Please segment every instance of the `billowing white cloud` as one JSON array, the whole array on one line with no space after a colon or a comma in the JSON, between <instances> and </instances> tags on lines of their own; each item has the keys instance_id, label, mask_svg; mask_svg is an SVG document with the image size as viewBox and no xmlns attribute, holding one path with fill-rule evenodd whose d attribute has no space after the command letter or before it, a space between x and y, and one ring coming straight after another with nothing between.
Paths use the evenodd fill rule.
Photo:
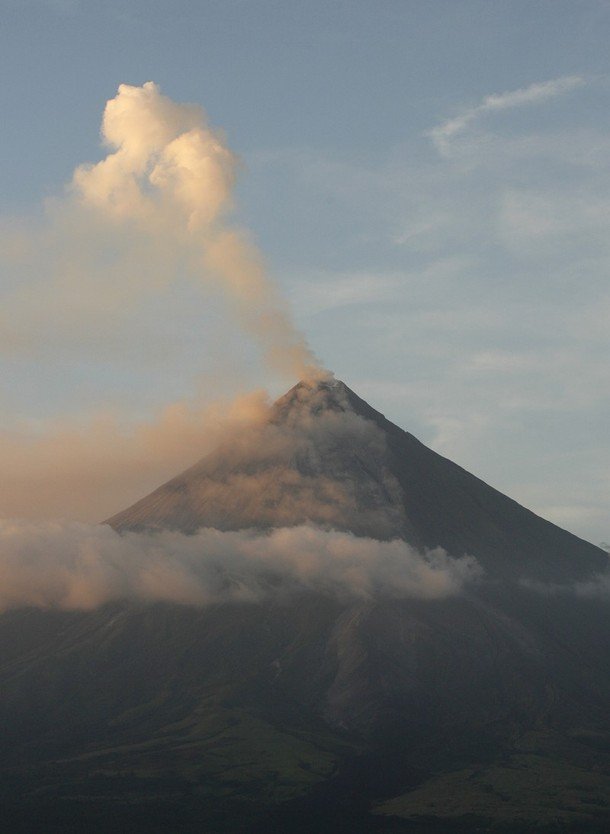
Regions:
<instances>
[{"instance_id":1,"label":"billowing white cloud","mask_svg":"<svg viewBox=\"0 0 610 834\"><path fill-rule=\"evenodd\" d=\"M78 166L64 198L49 201L45 217L37 226L16 229L14 222L0 232L0 255L10 262L14 280L8 282L0 314L0 349L13 354L26 354L34 343L43 352L67 330L75 334L74 347L87 340L87 331L105 321L110 333L118 317L128 329L130 311L134 320L139 306L166 284L188 280L205 286L208 296L219 290L226 296L238 327L228 324L227 330L239 331L256 342L268 366L292 379L323 373L302 335L296 330L285 303L268 274L261 254L247 232L228 222L239 163L221 131L211 127L201 106L177 103L161 93L152 81L140 86L120 85L116 97L106 103L101 132L108 153L100 162Z\"/></svg>"},{"instance_id":2,"label":"billowing white cloud","mask_svg":"<svg viewBox=\"0 0 610 834\"><path fill-rule=\"evenodd\" d=\"M318 370L317 362L292 323L287 311L267 275L260 253L244 232L226 225L225 216L231 208L237 161L221 132L210 128L202 108L196 105L178 104L162 94L154 83L148 82L141 87L120 84L117 96L106 104L101 135L111 151L99 164L77 167L73 182L73 191L82 204L119 223L132 223L153 237L161 236L173 241L177 252L192 257L202 273L215 275L222 283L232 301L243 328L261 344L266 358L272 365L298 377L310 375Z\"/></svg>"},{"instance_id":3,"label":"billowing white cloud","mask_svg":"<svg viewBox=\"0 0 610 834\"><path fill-rule=\"evenodd\" d=\"M112 600L166 601L194 605L233 601L255 601L310 590L341 598L416 597L431 599L455 595L482 574L477 562L471 556L453 560L441 548L420 554L403 541L379 541L309 526L274 529L269 535L203 529L191 536L170 532L119 535L110 527L71 523L0 520L0 611L23 606L89 610Z\"/></svg>"},{"instance_id":4,"label":"billowing white cloud","mask_svg":"<svg viewBox=\"0 0 610 834\"><path fill-rule=\"evenodd\" d=\"M202 456L218 436L218 408L210 421L207 406L219 396L232 338L242 348L245 334L248 352L245 360L291 380L325 374L294 325L286 306L269 277L260 252L247 233L229 222L239 161L228 146L222 132L211 127L201 106L172 102L152 81L140 86L120 85L117 95L105 105L101 134L108 153L97 163L78 166L64 197L51 200L37 223L6 221L0 228L0 254L8 266L0 300L0 358L16 364L22 359L51 361L48 356L58 355L74 364L97 361L98 367L88 373L92 388L101 383L93 377L105 361L121 366L111 375L111 386L133 354L148 355L153 366L171 353L172 344L181 345L186 359L186 385L193 384L208 358L213 356L211 394L206 394L205 407L189 408L184 402L159 409L160 417L143 420L124 418L119 409L92 407L93 417L85 422L76 414L52 420L10 420L5 413L0 428L0 463L4 474L0 494L0 513L11 515L67 516L93 521L113 513ZM211 303L199 320L185 308L196 286ZM193 331L204 333L198 350L206 355L189 355L188 346ZM251 353L251 339L257 344L264 362L251 361ZM170 296L183 294L183 301L172 309ZM230 311L219 307L217 295L226 297ZM86 395L79 391L76 397L81 413ZM142 323L152 344L142 344Z\"/></svg>"}]
</instances>

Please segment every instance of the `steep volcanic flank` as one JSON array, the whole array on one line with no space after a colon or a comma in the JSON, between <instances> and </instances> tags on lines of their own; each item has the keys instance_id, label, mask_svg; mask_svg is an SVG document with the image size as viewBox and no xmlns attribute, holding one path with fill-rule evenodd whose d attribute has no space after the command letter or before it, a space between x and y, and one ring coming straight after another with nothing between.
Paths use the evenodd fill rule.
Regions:
<instances>
[{"instance_id":1,"label":"steep volcanic flank","mask_svg":"<svg viewBox=\"0 0 610 834\"><path fill-rule=\"evenodd\" d=\"M123 535L99 528L120 543L152 541L170 567L176 539L197 545L197 537L164 532L162 536L130 535L128 531L173 528L191 534L201 526L268 529L305 523L386 539L399 536L419 548L442 546L451 556L474 555L486 569L482 579L441 597L416 598L392 594L394 587L363 597L343 597L318 586L264 596L186 605L122 598L90 610L13 609L0 614L0 809L6 831L260 833L472 832L607 832L610 818L610 603L602 593L588 596L574 583L606 568L606 553L537 517L387 421L339 381L298 384L273 406L266 422L255 425L109 522ZM87 549L77 565L85 576L93 564ZM125 564L115 554L106 567L120 574ZM272 536L261 535L256 547L272 547ZM369 550L377 544L361 538L356 544ZM209 530L210 538L234 538Z\"/></svg>"},{"instance_id":2,"label":"steep volcanic flank","mask_svg":"<svg viewBox=\"0 0 610 834\"><path fill-rule=\"evenodd\" d=\"M342 382L334 381L301 382L274 404L267 422L253 427L107 522L119 531L169 528L191 533L204 526L228 530L290 526L307 522L381 539L400 537L419 549L441 546L454 556L473 554L492 576L521 577L554 582L570 581L604 569L608 559L603 551L540 518L442 456L435 453L373 409Z\"/></svg>"},{"instance_id":3,"label":"steep volcanic flank","mask_svg":"<svg viewBox=\"0 0 610 834\"><path fill-rule=\"evenodd\" d=\"M110 519L108 523L119 530L171 528L190 533L203 526L229 530L291 526L308 522L381 538L403 535L408 526L399 483L391 471L383 432L368 418L365 405L341 382L319 382L314 384L300 383L272 406L268 419L262 424L256 424L130 508Z\"/></svg>"}]
</instances>

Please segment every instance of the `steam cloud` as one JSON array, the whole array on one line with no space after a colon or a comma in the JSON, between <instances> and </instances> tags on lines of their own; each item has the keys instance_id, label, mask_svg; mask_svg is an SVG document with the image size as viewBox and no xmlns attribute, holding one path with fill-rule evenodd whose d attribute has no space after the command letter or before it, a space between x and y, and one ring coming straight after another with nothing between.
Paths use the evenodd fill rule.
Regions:
<instances>
[{"instance_id":1,"label":"steam cloud","mask_svg":"<svg viewBox=\"0 0 610 834\"><path fill-rule=\"evenodd\" d=\"M0 254L11 266L0 306L0 351L9 357L65 356L107 361L146 354L146 362L171 355L175 338L159 333L148 317L173 281L179 293L205 286L214 328L218 314L214 304L217 287L234 307L240 331L256 340L268 367L291 378L328 378L293 324L252 240L230 221L238 162L221 132L211 127L201 106L172 102L152 81L140 86L123 85L105 107L101 135L108 152L99 163L78 166L64 197L47 201L41 222L0 224ZM99 412L85 419L74 417L27 421L9 414L0 430L0 457L3 475L0 484L0 515L7 517L69 517L93 521L109 516L211 450L219 441L222 407L203 408L180 402L167 407L160 415L138 424L122 415ZM211 351L224 379L234 376L224 349ZM193 374L201 370L193 360Z\"/></svg>"},{"instance_id":2,"label":"steam cloud","mask_svg":"<svg viewBox=\"0 0 610 834\"><path fill-rule=\"evenodd\" d=\"M451 559L441 548L421 554L401 540L383 542L310 526L276 529L268 535L203 529L193 536L169 532L120 535L108 526L2 520L0 524L0 611L21 606L70 609L91 609L113 600L167 601L193 605L232 601L259 601L271 596L284 596L296 591L313 590L343 599L367 599L375 596L441 598L459 593L467 583L477 579L481 572L475 558Z\"/></svg>"},{"instance_id":3,"label":"steam cloud","mask_svg":"<svg viewBox=\"0 0 610 834\"><path fill-rule=\"evenodd\" d=\"M23 225L15 220L0 224L0 255L10 263L12 274L0 313L0 347L9 353L26 354L34 349L47 351L49 343L80 350L86 344L99 353L114 339L129 342L130 313L139 311L143 303L174 280L206 284L210 300L218 287L234 310L241 331L258 343L267 367L295 379L326 375L294 325L284 302L267 273L261 254L246 231L229 222L239 161L228 147L222 132L209 126L204 110L198 105L177 103L162 94L156 85L149 81L140 87L121 84L115 97L106 103L100 134L108 152L100 162L77 167L64 197L47 201L43 222Z\"/></svg>"},{"instance_id":4,"label":"steam cloud","mask_svg":"<svg viewBox=\"0 0 610 834\"><path fill-rule=\"evenodd\" d=\"M261 343L265 356L273 367L300 377L320 374L318 363L291 321L266 273L260 253L243 232L226 225L226 215L231 207L238 160L227 146L222 134L209 126L203 109L196 105L176 103L162 94L154 83L148 82L141 87L120 84L117 96L106 104L101 135L111 151L100 163L78 167L74 175L73 188L77 198L85 205L118 223L132 223L154 236L172 240L180 250L193 252L203 274L211 272L221 280L233 301L244 329Z\"/></svg>"}]
</instances>

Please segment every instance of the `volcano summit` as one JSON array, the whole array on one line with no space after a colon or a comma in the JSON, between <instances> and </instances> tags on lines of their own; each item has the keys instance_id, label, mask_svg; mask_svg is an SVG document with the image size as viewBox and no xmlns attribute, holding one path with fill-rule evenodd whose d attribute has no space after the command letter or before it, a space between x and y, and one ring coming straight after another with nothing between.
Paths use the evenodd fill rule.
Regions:
<instances>
[{"instance_id":1,"label":"volcano summit","mask_svg":"<svg viewBox=\"0 0 610 834\"><path fill-rule=\"evenodd\" d=\"M110 518L107 523L119 531L169 529L192 532L204 526L223 530L264 529L310 523L378 539L401 538L420 550L441 547L454 556L468 554L476 557L491 575L557 582L575 580L604 569L608 561L605 552L543 520L429 448L387 420L339 380L300 382L273 405L268 420L235 438L128 509Z\"/></svg>"},{"instance_id":2,"label":"volcano summit","mask_svg":"<svg viewBox=\"0 0 610 834\"><path fill-rule=\"evenodd\" d=\"M351 599L318 588L294 586L291 593L197 606L122 598L87 611L15 608L0 615L0 722L5 743L0 785L11 830L111 831L319 832L570 831L606 832L610 819L610 606L606 592L607 553L544 520L425 446L389 421L338 380L299 383L273 405L267 416L143 499L109 519L105 532L121 542L197 540L201 528L255 536L258 548L281 530L306 528L357 542L360 549L399 542L406 552L443 552L448 560L476 559L478 580L436 597L379 593ZM278 577L270 570L265 580L272 589Z\"/></svg>"}]
</instances>

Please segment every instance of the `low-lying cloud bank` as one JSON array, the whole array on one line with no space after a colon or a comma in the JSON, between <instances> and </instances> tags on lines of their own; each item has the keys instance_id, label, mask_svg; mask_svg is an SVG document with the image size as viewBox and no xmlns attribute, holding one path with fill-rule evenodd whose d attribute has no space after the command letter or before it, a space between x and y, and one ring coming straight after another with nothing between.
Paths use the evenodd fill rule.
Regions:
<instances>
[{"instance_id":1,"label":"low-lying cloud bank","mask_svg":"<svg viewBox=\"0 0 610 834\"><path fill-rule=\"evenodd\" d=\"M530 590L549 596L575 596L583 598L610 600L610 553L606 570L592 575L589 579L569 584L561 583L543 583L530 580L522 580L521 584Z\"/></svg>"},{"instance_id":2,"label":"low-lying cloud bank","mask_svg":"<svg viewBox=\"0 0 610 834\"><path fill-rule=\"evenodd\" d=\"M107 525L87 525L75 522L40 522L0 520L0 611L23 606L69 609L91 609L113 600L165 601L195 605L234 601L258 601L309 589L342 599L386 597L444 598L460 593L466 584L477 580L483 571L473 557L451 558L441 548L420 554L403 541L379 541L309 526L276 529L267 535L248 531L232 532L204 529L191 536L173 532L119 534Z\"/></svg>"}]
</instances>

